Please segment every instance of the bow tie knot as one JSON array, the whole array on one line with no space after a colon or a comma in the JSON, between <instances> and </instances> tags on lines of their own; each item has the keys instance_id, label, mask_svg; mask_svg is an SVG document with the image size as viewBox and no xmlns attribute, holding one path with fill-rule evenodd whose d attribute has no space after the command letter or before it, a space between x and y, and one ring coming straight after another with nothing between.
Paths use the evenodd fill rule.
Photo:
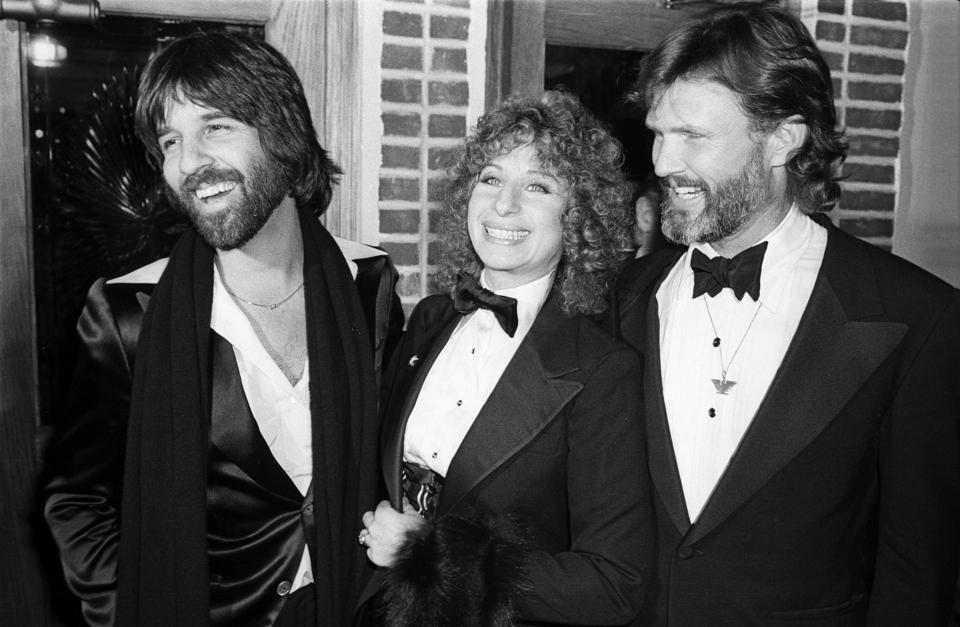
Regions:
<instances>
[{"instance_id":1,"label":"bow tie knot","mask_svg":"<svg viewBox=\"0 0 960 627\"><path fill-rule=\"evenodd\" d=\"M482 286L473 278L461 272L458 276L457 284L454 293L454 307L457 312L464 315L474 312L478 308L486 309L492 312L502 328L510 337L514 336L518 325L517 302L515 298L498 295Z\"/></svg>"},{"instance_id":2,"label":"bow tie knot","mask_svg":"<svg viewBox=\"0 0 960 627\"><path fill-rule=\"evenodd\" d=\"M737 299L741 300L746 293L755 301L759 300L762 262L768 243L762 242L757 245L747 249L732 258L718 256L711 259L698 249L692 249L690 264L694 274L693 299L705 293L712 297L716 296L724 287L732 288Z\"/></svg>"}]
</instances>

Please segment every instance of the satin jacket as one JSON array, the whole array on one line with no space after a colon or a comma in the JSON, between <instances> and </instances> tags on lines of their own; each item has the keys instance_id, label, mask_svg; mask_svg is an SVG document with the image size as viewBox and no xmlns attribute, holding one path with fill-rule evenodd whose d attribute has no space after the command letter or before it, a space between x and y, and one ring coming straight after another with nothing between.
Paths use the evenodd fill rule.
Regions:
<instances>
[{"instance_id":1,"label":"satin jacket","mask_svg":"<svg viewBox=\"0 0 960 627\"><path fill-rule=\"evenodd\" d=\"M92 287L77 326L82 348L63 430L48 451L43 489L46 518L59 549L68 587L81 599L85 619L92 625L111 625L114 621L121 486L123 472L126 425L139 329L155 283L167 261L162 260L115 281L98 280ZM211 625L268 625L276 616L291 585L313 522L313 490L303 497L274 458L259 431L244 394L231 344L213 333L214 366L208 484L208 548ZM397 275L388 257L378 250L338 239L343 255L356 266L356 283L367 318L377 369L399 338L403 314L394 291Z\"/></svg>"}]
</instances>

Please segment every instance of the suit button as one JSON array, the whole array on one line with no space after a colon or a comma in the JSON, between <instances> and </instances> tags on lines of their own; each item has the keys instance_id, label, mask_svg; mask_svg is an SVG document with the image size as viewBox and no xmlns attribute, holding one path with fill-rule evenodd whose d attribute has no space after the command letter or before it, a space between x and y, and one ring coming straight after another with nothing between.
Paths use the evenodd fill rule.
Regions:
<instances>
[{"instance_id":1,"label":"suit button","mask_svg":"<svg viewBox=\"0 0 960 627\"><path fill-rule=\"evenodd\" d=\"M312 514L313 510L313 504L309 504L304 507L304 511L307 515Z\"/></svg>"},{"instance_id":2,"label":"suit button","mask_svg":"<svg viewBox=\"0 0 960 627\"><path fill-rule=\"evenodd\" d=\"M694 554L694 550L692 546L683 546L677 551L677 555L680 559L685 560L692 558Z\"/></svg>"},{"instance_id":3,"label":"suit button","mask_svg":"<svg viewBox=\"0 0 960 627\"><path fill-rule=\"evenodd\" d=\"M284 596L290 593L291 587L291 582L284 580L277 585L276 591L279 596Z\"/></svg>"}]
</instances>

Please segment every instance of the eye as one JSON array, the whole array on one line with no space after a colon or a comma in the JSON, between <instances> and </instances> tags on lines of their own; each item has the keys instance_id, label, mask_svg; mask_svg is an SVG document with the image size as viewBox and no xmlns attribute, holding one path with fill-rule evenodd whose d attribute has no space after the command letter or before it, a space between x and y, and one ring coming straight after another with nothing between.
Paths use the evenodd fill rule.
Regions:
<instances>
[{"instance_id":1,"label":"eye","mask_svg":"<svg viewBox=\"0 0 960 627\"><path fill-rule=\"evenodd\" d=\"M479 181L484 184L498 187L501 185L501 181L499 177L493 174L486 174L480 176Z\"/></svg>"},{"instance_id":2,"label":"eye","mask_svg":"<svg viewBox=\"0 0 960 627\"><path fill-rule=\"evenodd\" d=\"M160 148L161 152L166 153L172 148L179 142L179 138L175 137L163 137L158 141Z\"/></svg>"},{"instance_id":3,"label":"eye","mask_svg":"<svg viewBox=\"0 0 960 627\"><path fill-rule=\"evenodd\" d=\"M211 123L207 125L206 130L209 133L219 133L227 131L231 128L229 124L217 122L218 123Z\"/></svg>"}]
</instances>

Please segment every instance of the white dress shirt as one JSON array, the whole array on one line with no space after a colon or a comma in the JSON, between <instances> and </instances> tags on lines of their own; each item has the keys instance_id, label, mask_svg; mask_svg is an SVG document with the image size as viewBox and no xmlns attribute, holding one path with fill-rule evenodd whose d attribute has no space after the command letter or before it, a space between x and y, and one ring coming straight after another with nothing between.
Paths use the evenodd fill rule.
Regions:
<instances>
[{"instance_id":1,"label":"white dress shirt","mask_svg":"<svg viewBox=\"0 0 960 627\"><path fill-rule=\"evenodd\" d=\"M517 299L518 326L512 339L500 326L493 313L485 309L478 309L468 316L463 317L440 352L426 377L415 405L407 422L404 444L404 459L446 476L451 460L537 316L553 284L553 272L524 285L504 290L494 290L497 294ZM488 288L482 273L480 284Z\"/></svg>"},{"instance_id":2,"label":"white dress shirt","mask_svg":"<svg viewBox=\"0 0 960 627\"><path fill-rule=\"evenodd\" d=\"M690 252L695 247L711 258L718 254L708 243L695 243L670 271L656 294L660 321L660 349L664 399L670 431L690 519L695 522L756 413L794 335L813 288L823 258L827 237L826 230L793 206L778 226L763 240L769 243L762 263L760 300L755 302L746 294L740 302L728 287L712 298L706 294L692 299L694 274L690 266ZM736 382L726 395L719 394L711 379L722 379L722 369L726 368L726 380ZM716 336L721 340L719 348L713 346Z\"/></svg>"},{"instance_id":3,"label":"white dress shirt","mask_svg":"<svg viewBox=\"0 0 960 627\"><path fill-rule=\"evenodd\" d=\"M308 360L304 365L303 375L296 385L292 385L275 361L269 355L246 316L227 292L215 264L213 297L210 328L232 344L245 395L260 432L277 462L290 478L302 495L306 496L312 477L312 434L309 387L310 376ZM313 582L312 567L308 549L305 545L297 573L292 583L291 592Z\"/></svg>"}]
</instances>

